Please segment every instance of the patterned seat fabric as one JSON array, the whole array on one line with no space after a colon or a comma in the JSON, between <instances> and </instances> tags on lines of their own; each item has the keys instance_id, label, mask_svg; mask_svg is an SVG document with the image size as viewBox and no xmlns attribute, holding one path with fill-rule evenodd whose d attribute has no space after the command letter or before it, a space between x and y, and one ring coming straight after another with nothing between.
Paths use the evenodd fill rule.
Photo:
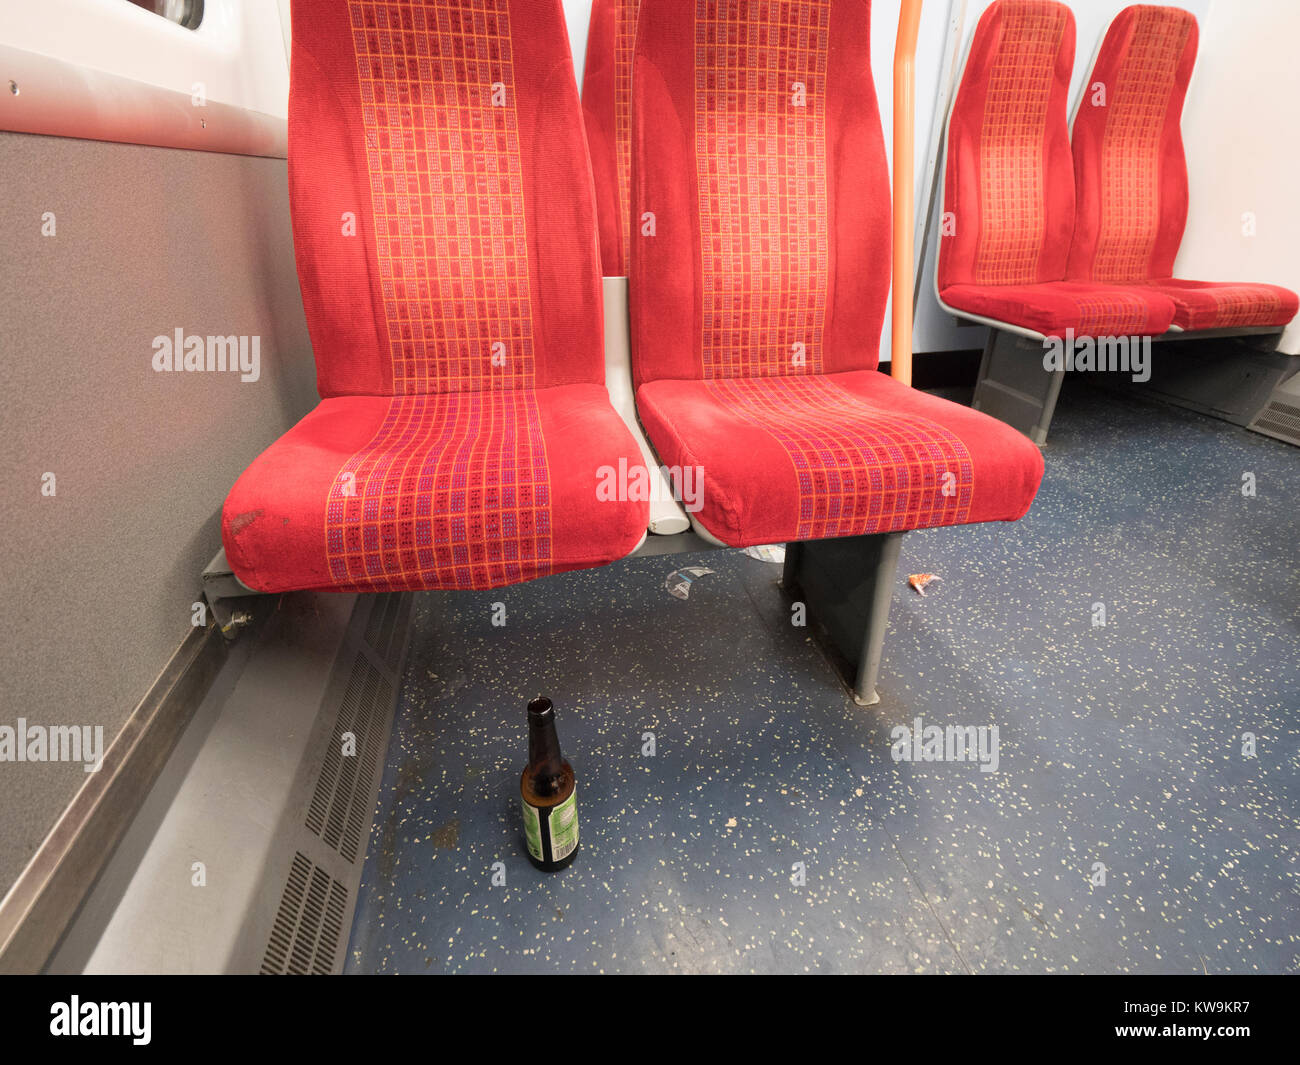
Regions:
<instances>
[{"instance_id":1,"label":"patterned seat fabric","mask_svg":"<svg viewBox=\"0 0 1300 1065\"><path fill-rule=\"evenodd\" d=\"M936 281L942 301L952 309L1056 337L1072 329L1077 336L1148 335L1166 332L1174 316L1173 300L1142 285L1123 287L1076 281L1064 285L1075 210L1073 175L1066 110L1075 46L1075 23L1070 9L1054 0L998 0L985 11L976 28L948 127L944 223Z\"/></svg>"},{"instance_id":2,"label":"patterned seat fabric","mask_svg":"<svg viewBox=\"0 0 1300 1065\"><path fill-rule=\"evenodd\" d=\"M1300 299L1295 292L1281 286L1261 283L1206 282L1172 278L1146 281L1144 285L1172 299L1176 307L1174 324L1185 330L1284 326L1290 323L1300 308Z\"/></svg>"},{"instance_id":3,"label":"patterned seat fabric","mask_svg":"<svg viewBox=\"0 0 1300 1065\"><path fill-rule=\"evenodd\" d=\"M629 212L631 152L632 55L640 0L594 0L591 10L582 89L582 103L595 183L602 266L606 276L626 276L628 271L630 220Z\"/></svg>"},{"instance_id":4,"label":"patterned seat fabric","mask_svg":"<svg viewBox=\"0 0 1300 1065\"><path fill-rule=\"evenodd\" d=\"M631 209L640 220L631 242L631 322L638 411L653 444L667 465L703 468L703 489L697 519L712 535L732 546L875 533L1023 516L1035 495L1044 468L1039 450L1015 430L986 416L900 385L875 369L890 272L890 198L885 154L870 65L870 0L657 0L639 8L633 82Z\"/></svg>"},{"instance_id":5,"label":"patterned seat fabric","mask_svg":"<svg viewBox=\"0 0 1300 1065\"><path fill-rule=\"evenodd\" d=\"M1162 299L1153 299L1152 294L1134 287L1104 286L1091 283L1058 281L1023 285L952 285L943 290L943 301L951 307L979 317L1020 326L1046 336L1062 336L1069 329L1078 337L1152 335L1166 329L1173 309Z\"/></svg>"},{"instance_id":6,"label":"patterned seat fabric","mask_svg":"<svg viewBox=\"0 0 1300 1065\"><path fill-rule=\"evenodd\" d=\"M1297 312L1300 300L1288 289L1266 284L1201 282L1176 279L1172 275L1188 212L1188 182L1180 125L1182 109L1197 52L1198 32L1194 15L1176 7L1137 5L1123 9L1110 25L1087 83L1088 89L1074 122L1073 149L1077 191L1076 219L1067 276L1083 281L1145 286L1174 300L1174 323L1184 329L1287 325Z\"/></svg>"},{"instance_id":7,"label":"patterned seat fabric","mask_svg":"<svg viewBox=\"0 0 1300 1065\"><path fill-rule=\"evenodd\" d=\"M356 590L492 587L611 561L630 553L646 529L647 503L610 501L598 492L603 466L639 465L639 452L603 390L602 328L594 214L580 114L560 0L295 0L289 123L289 175L297 264L323 402L251 465L232 489L223 511L223 539L233 571L249 586L266 591L310 588Z\"/></svg>"}]
</instances>

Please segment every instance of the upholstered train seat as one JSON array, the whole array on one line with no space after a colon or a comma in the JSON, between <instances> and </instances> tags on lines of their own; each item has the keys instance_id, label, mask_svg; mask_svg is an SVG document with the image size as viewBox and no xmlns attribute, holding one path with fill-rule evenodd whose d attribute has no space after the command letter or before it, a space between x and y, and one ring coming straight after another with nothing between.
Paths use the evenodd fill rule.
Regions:
<instances>
[{"instance_id":1,"label":"upholstered train seat","mask_svg":"<svg viewBox=\"0 0 1300 1065\"><path fill-rule=\"evenodd\" d=\"M998 0L986 10L977 24L949 121L946 144L943 226L937 274L938 299L949 310L1043 336L1064 336L1069 329L1077 336L1151 335L1166 332L1175 315L1173 299L1144 285L1119 286L1067 279L1067 262L1075 214L1074 182L1067 119L1067 100L1075 49L1075 22L1069 7L1051 0Z\"/></svg>"},{"instance_id":2,"label":"upholstered train seat","mask_svg":"<svg viewBox=\"0 0 1300 1065\"><path fill-rule=\"evenodd\" d=\"M1010 325L1047 337L1061 337L1071 330L1078 337L1153 335L1165 331L1173 315L1173 302L1163 295L1132 286L1123 288L1065 281L1053 281L1031 284L951 284L941 290L943 303L967 316Z\"/></svg>"},{"instance_id":3,"label":"upholstered train seat","mask_svg":"<svg viewBox=\"0 0 1300 1065\"><path fill-rule=\"evenodd\" d=\"M297 265L318 371L321 404L253 463L230 492L223 513L223 540L232 569L248 586L266 591L308 588L359 590L490 587L611 561L630 553L646 531L647 503L599 492L603 467L641 464L638 450L603 389L601 299L590 175L560 0L417 0L357 3L346 0L295 0L289 122L289 176Z\"/></svg>"},{"instance_id":4,"label":"upholstered train seat","mask_svg":"<svg viewBox=\"0 0 1300 1065\"><path fill-rule=\"evenodd\" d=\"M1143 282L1143 286L1170 298L1175 306L1173 325L1184 331L1257 327L1284 327L1294 318L1300 305L1300 297L1293 291L1281 286L1265 283L1207 282L1171 277Z\"/></svg>"},{"instance_id":5,"label":"upholstered train seat","mask_svg":"<svg viewBox=\"0 0 1300 1065\"><path fill-rule=\"evenodd\" d=\"M1074 122L1073 144L1077 205L1067 276L1080 282L1140 285L1174 302L1174 325L1185 330L1287 325L1296 314L1300 301L1295 293L1276 285L1182 280L1172 276L1188 213L1188 180L1180 124L1183 105L1197 53L1198 31L1194 15L1175 6L1133 5L1119 12L1107 31Z\"/></svg>"},{"instance_id":6,"label":"upholstered train seat","mask_svg":"<svg viewBox=\"0 0 1300 1065\"><path fill-rule=\"evenodd\" d=\"M232 490L224 511L223 534L232 569L246 585L265 591L309 588L376 589L483 588L515 583L566 570L606 564L631 552L646 531L645 505L598 499L599 469L641 462L602 385L584 384L534 390L506 389L403 396L341 396L327 399L254 462Z\"/></svg>"},{"instance_id":7,"label":"upholstered train seat","mask_svg":"<svg viewBox=\"0 0 1300 1065\"><path fill-rule=\"evenodd\" d=\"M638 404L646 430L668 465L701 466L705 472L701 522L712 536L733 547L1022 518L1035 495L1044 470L1038 452L1022 435L972 409L932 397L873 369L830 374L708 380L660 380L647 383L638 391Z\"/></svg>"},{"instance_id":8,"label":"upholstered train seat","mask_svg":"<svg viewBox=\"0 0 1300 1065\"><path fill-rule=\"evenodd\" d=\"M1015 430L982 414L905 387L877 371L878 347L890 276L890 198L886 160L870 64L870 0L748 3L742 0L658 0L640 5L632 80L631 207L647 223L632 230L630 274L633 364L639 415L659 455L667 463L703 469L702 509L694 516L706 533L730 545L850 536L990 520L1014 520L1026 513L1041 479L1044 464L1037 448Z\"/></svg>"}]
</instances>

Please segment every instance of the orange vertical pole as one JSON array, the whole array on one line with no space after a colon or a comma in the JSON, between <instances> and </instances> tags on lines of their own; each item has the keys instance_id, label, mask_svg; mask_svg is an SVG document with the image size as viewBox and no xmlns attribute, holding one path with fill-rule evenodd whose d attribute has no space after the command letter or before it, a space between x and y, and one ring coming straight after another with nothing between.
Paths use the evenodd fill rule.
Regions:
<instances>
[{"instance_id":1,"label":"orange vertical pole","mask_svg":"<svg viewBox=\"0 0 1300 1065\"><path fill-rule=\"evenodd\" d=\"M912 354L914 271L914 141L915 109L915 58L923 0L902 0L895 51L893 90L893 243L891 376L910 387L912 379Z\"/></svg>"}]
</instances>

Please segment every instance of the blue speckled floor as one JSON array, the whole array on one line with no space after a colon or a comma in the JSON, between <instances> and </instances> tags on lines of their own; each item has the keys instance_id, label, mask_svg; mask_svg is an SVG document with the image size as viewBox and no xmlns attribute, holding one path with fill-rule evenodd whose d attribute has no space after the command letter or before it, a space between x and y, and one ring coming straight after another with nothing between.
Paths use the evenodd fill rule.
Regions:
<instances>
[{"instance_id":1,"label":"blue speckled floor","mask_svg":"<svg viewBox=\"0 0 1300 1065\"><path fill-rule=\"evenodd\" d=\"M1069 381L1055 417L1042 492L1024 522L910 533L904 541L877 707L857 708L802 630L789 626L774 567L733 551L646 559L489 593L419 595L412 647L350 943L349 971L910 971L1275 972L1300 970L1300 571L1300 450L1194 414L1118 398ZM556 701L562 746L578 772L582 851L562 874L536 873L521 852L517 781L526 752L525 701L540 692ZM999 726L1000 771L986 775L969 763L895 763L889 730L920 716L926 724ZM712 567L684 603L664 590L666 575L688 563ZM925 599L905 587L906 572L941 573ZM1256 474L1258 496L1241 497L1244 471ZM1258 758L1242 757L1244 732L1256 735ZM506 604L507 626L492 627L492 603ZM1092 627L1095 602L1106 603L1107 626ZM642 755L645 732L654 733L657 755ZM1097 861L1107 867L1105 886L1091 883ZM505 887L491 883L496 862L504 863ZM807 884L790 881L801 861Z\"/></svg>"}]
</instances>

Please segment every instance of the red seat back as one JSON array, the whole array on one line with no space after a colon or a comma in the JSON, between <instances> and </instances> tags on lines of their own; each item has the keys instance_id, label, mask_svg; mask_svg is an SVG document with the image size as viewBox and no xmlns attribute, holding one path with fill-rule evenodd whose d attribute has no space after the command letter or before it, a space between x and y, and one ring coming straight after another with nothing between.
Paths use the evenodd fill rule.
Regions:
<instances>
[{"instance_id":1,"label":"red seat back","mask_svg":"<svg viewBox=\"0 0 1300 1065\"><path fill-rule=\"evenodd\" d=\"M289 118L289 179L297 266L322 394L413 394L529 388L603 380L601 300L590 173L560 0L295 0Z\"/></svg>"},{"instance_id":2,"label":"red seat back","mask_svg":"<svg viewBox=\"0 0 1300 1065\"><path fill-rule=\"evenodd\" d=\"M630 222L629 210L631 153L632 57L639 0L593 0L584 69L582 101L595 185L603 273L610 276L626 276L628 269Z\"/></svg>"},{"instance_id":3,"label":"red seat back","mask_svg":"<svg viewBox=\"0 0 1300 1065\"><path fill-rule=\"evenodd\" d=\"M1077 206L1073 241L1068 262L1068 277L1103 282L1128 282L1170 278L1187 219L1188 181L1180 124L1183 104L1196 57L1198 34L1195 16L1179 8L1136 4L1121 11L1109 27L1089 80L1074 124L1073 141Z\"/></svg>"},{"instance_id":4,"label":"red seat back","mask_svg":"<svg viewBox=\"0 0 1300 1065\"><path fill-rule=\"evenodd\" d=\"M1052 0L998 0L985 11L976 28L948 126L945 177L945 233L940 246L938 281L940 290L954 284L1021 285L1063 280L1074 218L1073 176L1067 119L1067 100L1075 48L1075 23L1070 9Z\"/></svg>"},{"instance_id":5,"label":"red seat back","mask_svg":"<svg viewBox=\"0 0 1300 1065\"><path fill-rule=\"evenodd\" d=\"M707 379L820 373L875 368L890 271L890 197L885 153L870 62L870 1L866 0L657 0L640 5L633 75L631 306L634 375L638 385L654 379Z\"/></svg>"}]
</instances>

